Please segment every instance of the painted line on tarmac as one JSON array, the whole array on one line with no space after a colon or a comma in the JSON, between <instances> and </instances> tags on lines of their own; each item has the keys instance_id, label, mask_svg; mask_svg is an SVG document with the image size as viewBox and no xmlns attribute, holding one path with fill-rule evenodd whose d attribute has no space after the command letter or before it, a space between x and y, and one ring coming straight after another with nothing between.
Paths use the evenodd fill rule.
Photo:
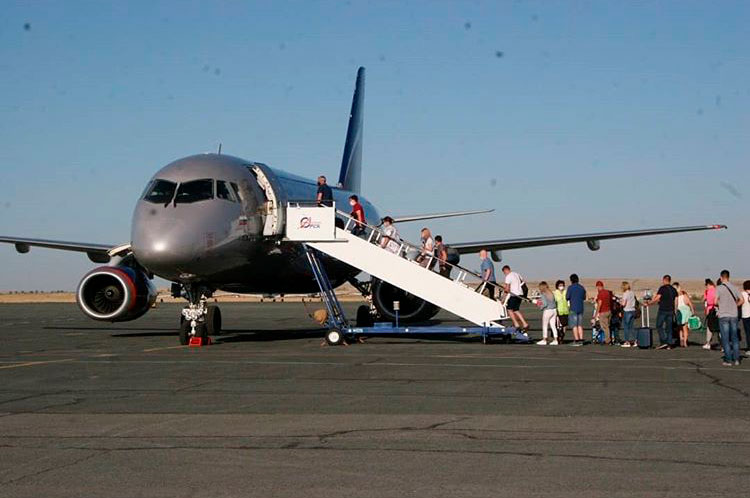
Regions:
<instances>
[{"instance_id":1,"label":"painted line on tarmac","mask_svg":"<svg viewBox=\"0 0 750 498\"><path fill-rule=\"evenodd\" d=\"M214 364L237 365L273 365L296 366L324 366L355 367L391 367L395 366L410 367L422 367L433 368L438 367L471 368L525 369L546 369L559 368L560 365L511 365L489 364L445 363L417 363L395 362L362 363L352 362L326 362L304 361L252 361L230 360L193 360L189 361L171 360L123 360L118 363L127 364L193 364L198 363L203 365ZM696 366L674 366L645 365L628 367L632 369L645 370L673 370L696 371ZM750 369L746 368L708 367L700 367L704 371L718 371L750 373ZM81 363L104 363L101 361L84 359L77 362Z\"/></svg>"},{"instance_id":2,"label":"painted line on tarmac","mask_svg":"<svg viewBox=\"0 0 750 498\"><path fill-rule=\"evenodd\" d=\"M77 360L74 358L68 358L66 359L40 361L26 362L0 366L0 369L10 369L14 368L27 367L57 363L67 362L71 362Z\"/></svg>"},{"instance_id":3,"label":"painted line on tarmac","mask_svg":"<svg viewBox=\"0 0 750 498\"><path fill-rule=\"evenodd\" d=\"M151 352L165 350L178 349L187 348L188 346L179 345L179 346L162 347L146 349L142 350L142 352Z\"/></svg>"}]
</instances>

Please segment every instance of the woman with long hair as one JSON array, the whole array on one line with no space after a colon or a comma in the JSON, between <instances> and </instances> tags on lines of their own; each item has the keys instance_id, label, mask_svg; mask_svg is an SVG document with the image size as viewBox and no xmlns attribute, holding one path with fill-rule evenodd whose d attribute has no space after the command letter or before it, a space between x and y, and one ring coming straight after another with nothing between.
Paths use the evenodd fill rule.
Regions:
<instances>
[{"instance_id":1,"label":"woman with long hair","mask_svg":"<svg viewBox=\"0 0 750 498\"><path fill-rule=\"evenodd\" d=\"M539 283L540 299L540 304L543 311L542 318L542 326L543 338L536 343L539 345L547 345L547 333L549 328L553 337L553 341L549 345L559 345L556 323L557 319L557 304L554 296L548 285L545 281Z\"/></svg>"},{"instance_id":2,"label":"woman with long hair","mask_svg":"<svg viewBox=\"0 0 750 498\"><path fill-rule=\"evenodd\" d=\"M688 322L689 318L693 316L695 312L692 302L687 292L683 288L675 299L675 308L679 313L679 318L680 332L679 330L680 347L688 348L688 343L689 327Z\"/></svg>"},{"instance_id":3,"label":"woman with long hair","mask_svg":"<svg viewBox=\"0 0 750 498\"><path fill-rule=\"evenodd\" d=\"M706 341L702 349L711 350L711 342L713 334L719 332L718 321L716 306L716 287L714 281L711 279L705 279L704 302L704 306L706 330Z\"/></svg>"},{"instance_id":4,"label":"woman with long hair","mask_svg":"<svg viewBox=\"0 0 750 498\"><path fill-rule=\"evenodd\" d=\"M621 299L621 303L623 308L623 319L624 341L621 347L634 347L637 345L634 325L636 310L636 299L635 294L631 289L629 282L623 280L621 287L623 294Z\"/></svg>"}]
</instances>

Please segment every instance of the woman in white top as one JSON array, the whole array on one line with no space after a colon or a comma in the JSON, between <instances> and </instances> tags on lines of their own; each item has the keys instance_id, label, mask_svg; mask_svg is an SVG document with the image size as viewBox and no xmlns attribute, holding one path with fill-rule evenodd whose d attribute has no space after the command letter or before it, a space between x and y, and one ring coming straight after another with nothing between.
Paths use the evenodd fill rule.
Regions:
<instances>
[{"instance_id":1,"label":"woman in white top","mask_svg":"<svg viewBox=\"0 0 750 498\"><path fill-rule=\"evenodd\" d=\"M685 290L680 290L679 294L675 300L675 308L680 314L679 326L681 326L680 331L680 347L688 348L688 339L689 329L688 322L689 318L693 316L695 312L692 302L688 294Z\"/></svg>"},{"instance_id":2,"label":"woman in white top","mask_svg":"<svg viewBox=\"0 0 750 498\"><path fill-rule=\"evenodd\" d=\"M398 254L400 251L402 242L397 230L393 224L393 219L389 216L383 217L383 223L382 236L380 242L380 246L384 248L390 252Z\"/></svg>"},{"instance_id":3,"label":"woman in white top","mask_svg":"<svg viewBox=\"0 0 750 498\"><path fill-rule=\"evenodd\" d=\"M539 345L547 345L547 332L549 327L554 340L549 345L558 345L558 334L556 324L557 320L557 304L554 295L546 282L542 281L539 285L541 307L543 311L542 320L542 326L543 338L536 343Z\"/></svg>"},{"instance_id":4,"label":"woman in white top","mask_svg":"<svg viewBox=\"0 0 750 498\"><path fill-rule=\"evenodd\" d=\"M741 314L744 333L745 335L747 348L746 349L745 356L750 356L750 279L743 282L742 298L744 298L744 302L741 308Z\"/></svg>"},{"instance_id":5,"label":"woman in white top","mask_svg":"<svg viewBox=\"0 0 750 498\"><path fill-rule=\"evenodd\" d=\"M629 282L623 281L621 287L623 294L621 300L623 308L623 319L624 341L621 347L634 347L637 345L634 325L636 310L636 299L635 294L631 289Z\"/></svg>"}]
</instances>

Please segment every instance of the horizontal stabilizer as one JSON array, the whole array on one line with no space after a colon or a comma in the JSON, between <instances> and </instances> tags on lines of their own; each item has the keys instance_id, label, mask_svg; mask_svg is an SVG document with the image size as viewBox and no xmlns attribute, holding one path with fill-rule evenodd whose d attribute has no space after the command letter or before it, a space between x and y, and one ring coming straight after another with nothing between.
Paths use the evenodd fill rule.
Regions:
<instances>
[{"instance_id":1,"label":"horizontal stabilizer","mask_svg":"<svg viewBox=\"0 0 750 498\"><path fill-rule=\"evenodd\" d=\"M490 209L488 210L458 211L454 212L438 213L393 217L394 223L399 223L431 219L445 218L463 216L489 213L494 211L494 209Z\"/></svg>"}]
</instances>

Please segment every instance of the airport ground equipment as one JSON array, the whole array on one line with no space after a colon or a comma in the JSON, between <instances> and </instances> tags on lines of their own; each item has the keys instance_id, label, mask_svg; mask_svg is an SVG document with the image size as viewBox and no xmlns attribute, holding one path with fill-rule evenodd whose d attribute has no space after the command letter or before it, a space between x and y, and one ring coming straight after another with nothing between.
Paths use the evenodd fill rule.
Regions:
<instances>
[{"instance_id":1,"label":"airport ground equipment","mask_svg":"<svg viewBox=\"0 0 750 498\"><path fill-rule=\"evenodd\" d=\"M358 222L345 213L336 210L334 206L322 206L299 203L289 203L286 214L287 226L286 235L288 240L304 243L312 269L329 312L329 324L333 330L345 331L348 336L391 334L479 334L485 340L494 335L509 336L516 340L526 341L526 335L504 326L499 322L507 317L506 308L502 302L493 300L482 294L487 285L497 285L481 281L479 275L457 265L450 265L452 278L447 278L430 269L437 263L435 255L427 255L421 264L405 256L419 251L418 246L402 241L397 252L390 252L379 245L384 230L371 225L364 225L358 236L352 233ZM395 326L363 327L349 327L320 262L312 249L341 261L474 323L478 327L401 327ZM477 289L469 285L468 279L476 280Z\"/></svg>"}]
</instances>

